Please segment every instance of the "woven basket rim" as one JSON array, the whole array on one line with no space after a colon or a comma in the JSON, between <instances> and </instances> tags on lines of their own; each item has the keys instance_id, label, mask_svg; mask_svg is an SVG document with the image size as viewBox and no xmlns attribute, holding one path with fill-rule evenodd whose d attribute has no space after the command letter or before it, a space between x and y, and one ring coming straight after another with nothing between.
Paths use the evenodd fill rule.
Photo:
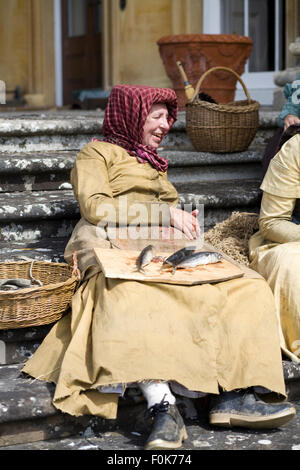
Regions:
<instances>
[{"instance_id":1,"label":"woven basket rim","mask_svg":"<svg viewBox=\"0 0 300 470\"><path fill-rule=\"evenodd\" d=\"M19 290L9 291L0 290L0 301L6 299L12 300L17 298L18 299L25 298L29 295L37 293L50 292L59 288L78 281L78 277L72 273L71 266L66 263L48 262L49 261L34 260L35 264L43 265L47 265L53 267L53 268L59 266L68 269L70 272L70 277L64 281L57 282L53 283L45 284L41 286L39 285L27 288L23 288ZM0 262L0 280L1 278L1 267L5 265L6 266L28 264L30 265L32 261L9 261L5 262Z\"/></svg>"},{"instance_id":2,"label":"woven basket rim","mask_svg":"<svg viewBox=\"0 0 300 470\"><path fill-rule=\"evenodd\" d=\"M42 286L37 285L36 287L23 288L19 290L9 291L0 291L0 301L5 299L4 298L13 300L14 299L20 299L29 295L37 293L50 292L59 288L78 281L77 276L72 276L65 281L57 283L46 284Z\"/></svg>"},{"instance_id":3,"label":"woven basket rim","mask_svg":"<svg viewBox=\"0 0 300 470\"><path fill-rule=\"evenodd\" d=\"M241 103L241 101L231 102L232 103L222 104L212 103L198 99L191 103L186 102L186 107L188 108L193 107L204 108L208 110L218 111L230 113L245 113L251 111L256 111L259 109L260 105L258 101L253 100L252 99L250 105L247 100L243 100L248 104L242 105L237 105L233 103Z\"/></svg>"},{"instance_id":4,"label":"woven basket rim","mask_svg":"<svg viewBox=\"0 0 300 470\"><path fill-rule=\"evenodd\" d=\"M54 262L41 260L27 259L29 260L25 260L15 261L15 260L0 262L0 268L4 265L14 265L19 264L17 265L26 264L30 264L34 261L35 264L41 264L54 266L55 265L59 265L63 267L69 267L70 269L70 265L68 263L62 262Z\"/></svg>"},{"instance_id":5,"label":"woven basket rim","mask_svg":"<svg viewBox=\"0 0 300 470\"><path fill-rule=\"evenodd\" d=\"M10 276L16 274L17 278L21 278L24 272L27 279L28 275L27 270L32 263L36 263L33 275L39 278L39 273L46 284L12 291L0 291L0 330L15 329L44 325L58 321L66 312L70 305L72 297L80 280L80 273L77 266L77 256L73 256L74 265L66 263L57 263L49 261L27 259L20 261L10 260L0 263L0 269L6 267L6 273ZM57 280L55 275L57 272Z\"/></svg>"}]
</instances>

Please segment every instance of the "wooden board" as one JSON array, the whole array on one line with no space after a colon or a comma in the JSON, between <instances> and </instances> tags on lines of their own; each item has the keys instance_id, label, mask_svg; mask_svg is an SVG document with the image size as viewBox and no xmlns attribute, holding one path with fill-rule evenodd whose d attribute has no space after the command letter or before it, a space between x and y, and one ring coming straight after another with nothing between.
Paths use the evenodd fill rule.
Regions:
<instances>
[{"instance_id":1,"label":"wooden board","mask_svg":"<svg viewBox=\"0 0 300 470\"><path fill-rule=\"evenodd\" d=\"M172 269L160 271L162 265L162 261L156 262L152 262L144 268L146 275L135 270L136 266L136 261L140 253L139 251L135 251L95 248L95 254L105 276L109 278L131 280L150 282L158 282L185 285L192 285L206 283L214 283L232 279L242 277L244 273L239 267L224 258L221 262L189 268L179 269L172 275ZM170 256L170 253L156 253L156 256L160 256L164 258Z\"/></svg>"}]
</instances>

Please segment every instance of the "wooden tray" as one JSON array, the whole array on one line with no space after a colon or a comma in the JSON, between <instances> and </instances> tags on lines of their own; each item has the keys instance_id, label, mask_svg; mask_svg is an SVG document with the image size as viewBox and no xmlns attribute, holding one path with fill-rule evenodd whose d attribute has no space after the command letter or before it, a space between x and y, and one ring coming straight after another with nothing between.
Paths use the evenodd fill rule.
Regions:
<instances>
[{"instance_id":1,"label":"wooden tray","mask_svg":"<svg viewBox=\"0 0 300 470\"><path fill-rule=\"evenodd\" d=\"M131 280L150 282L156 282L185 285L191 285L207 283L214 283L241 277L244 275L243 271L237 266L225 259L218 263L199 266L192 268L177 269L174 275L171 269L160 272L162 262L152 262L148 265L144 267L145 275L135 270L137 258L141 251L132 251L112 249L105 249L95 248L95 254L105 276L109 278ZM168 257L171 253L155 253L156 256Z\"/></svg>"}]
</instances>

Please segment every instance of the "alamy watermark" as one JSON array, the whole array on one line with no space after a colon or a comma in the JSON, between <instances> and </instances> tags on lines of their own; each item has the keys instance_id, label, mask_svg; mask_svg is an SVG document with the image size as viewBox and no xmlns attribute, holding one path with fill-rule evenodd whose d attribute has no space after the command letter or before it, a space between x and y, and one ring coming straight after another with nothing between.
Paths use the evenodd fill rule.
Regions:
<instances>
[{"instance_id":1,"label":"alamy watermark","mask_svg":"<svg viewBox=\"0 0 300 470\"><path fill-rule=\"evenodd\" d=\"M107 236L112 240L120 239L141 240L146 240L181 241L187 246L193 244L199 248L203 246L204 240L204 204L184 204L179 208L182 210L177 213L177 220L175 225L171 217L169 206L165 203L130 202L126 196L121 196L112 202L106 202L98 205L96 214L98 221L99 237L103 238L103 228L107 232ZM198 236L193 239L188 238L180 226L187 227L195 235L197 227L198 232Z\"/></svg>"},{"instance_id":2,"label":"alamy watermark","mask_svg":"<svg viewBox=\"0 0 300 470\"><path fill-rule=\"evenodd\" d=\"M6 86L4 81L0 80L0 104L6 104Z\"/></svg>"}]
</instances>

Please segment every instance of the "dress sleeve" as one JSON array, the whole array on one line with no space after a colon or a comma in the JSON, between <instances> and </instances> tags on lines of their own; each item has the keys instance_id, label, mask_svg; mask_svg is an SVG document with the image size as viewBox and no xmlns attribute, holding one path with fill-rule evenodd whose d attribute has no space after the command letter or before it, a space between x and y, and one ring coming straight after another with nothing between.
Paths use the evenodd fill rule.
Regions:
<instances>
[{"instance_id":1,"label":"dress sleeve","mask_svg":"<svg viewBox=\"0 0 300 470\"><path fill-rule=\"evenodd\" d=\"M300 241L300 226L292 222L292 214L295 206L296 198L286 198L272 195L265 192L263 194L259 218L259 228L260 232L266 240L272 241L276 243L284 243L296 241Z\"/></svg>"},{"instance_id":2,"label":"dress sleeve","mask_svg":"<svg viewBox=\"0 0 300 470\"><path fill-rule=\"evenodd\" d=\"M278 243L282 243L294 241L300 241L300 226L292 222L292 215L295 207L296 201L300 196L300 164L299 159L300 139L300 135L297 134L286 142L282 148L271 161L261 186L263 191L259 220L259 228L261 233L265 239Z\"/></svg>"},{"instance_id":3,"label":"dress sleeve","mask_svg":"<svg viewBox=\"0 0 300 470\"><path fill-rule=\"evenodd\" d=\"M300 160L299 156L300 150L300 134L296 134L285 143L280 150L271 161L268 168L261 185L261 189L266 192L275 196L279 196L285 198L300 198Z\"/></svg>"},{"instance_id":4,"label":"dress sleeve","mask_svg":"<svg viewBox=\"0 0 300 470\"><path fill-rule=\"evenodd\" d=\"M71 172L71 181L75 195L79 203L81 215L92 224L104 227L108 225L115 226L127 226L135 223L138 219L138 224L143 225L170 225L170 211L168 203L154 203L148 202L129 204L129 198L118 198L114 197L109 181L108 167L111 163L108 158L100 153L98 149L89 144L81 150L76 159L74 167Z\"/></svg>"}]
</instances>

